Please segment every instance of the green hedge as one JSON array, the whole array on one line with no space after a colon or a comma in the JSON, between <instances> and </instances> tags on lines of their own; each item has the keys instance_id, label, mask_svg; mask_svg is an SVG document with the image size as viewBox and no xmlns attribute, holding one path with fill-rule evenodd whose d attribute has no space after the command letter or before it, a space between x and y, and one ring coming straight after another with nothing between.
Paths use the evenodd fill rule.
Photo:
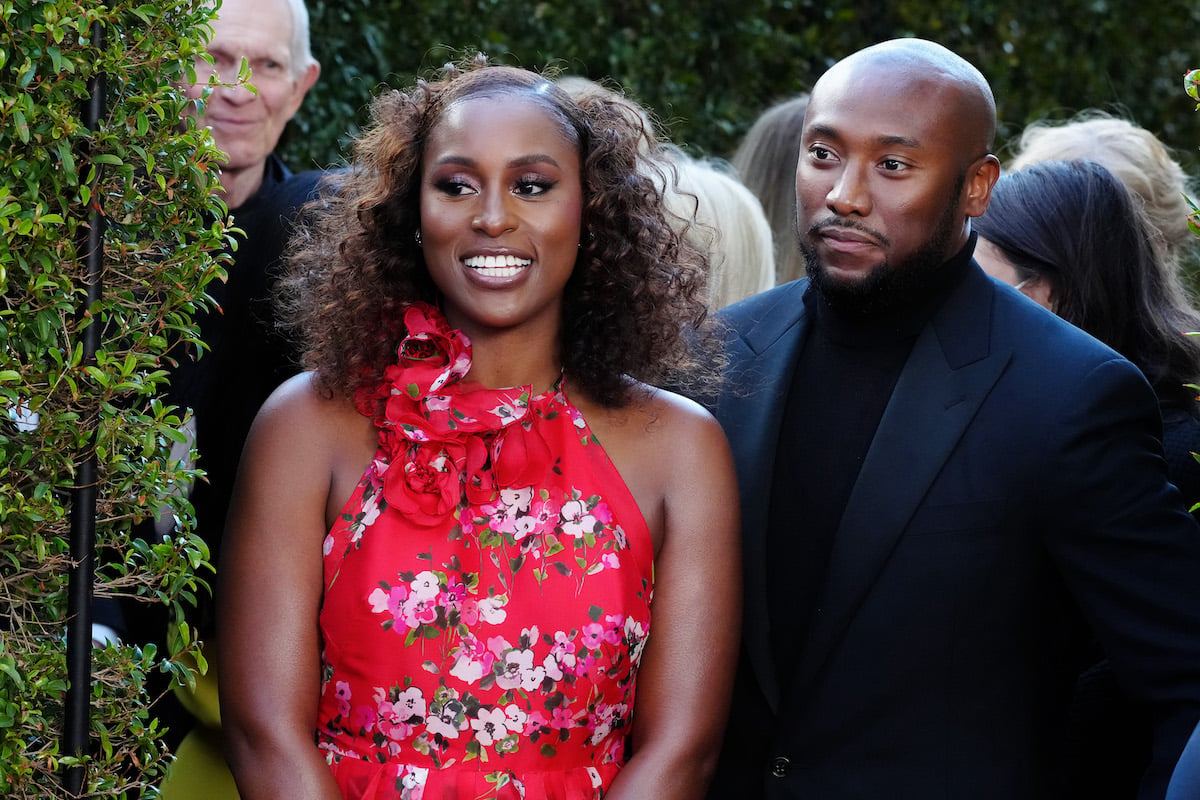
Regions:
<instances>
[{"instance_id":1,"label":"green hedge","mask_svg":"<svg viewBox=\"0 0 1200 800\"><path fill-rule=\"evenodd\" d=\"M71 507L85 457L96 455L96 529L102 556L95 586L98 596L137 596L178 610L201 586L204 545L187 531L190 508L176 496L163 511L181 516L184 533L161 545L131 538L131 526L158 510L161 497L194 476L167 455L180 438L181 411L162 404L168 342L197 336L192 317L208 281L222 270L210 253L225 243L222 208L212 197L217 156L207 133L178 123L187 101L175 87L184 78L202 41L197 28L211 16L196 0L168 0L151 5L130 0L8 0L0 3L0 421L0 795L11 798L62 797L61 772L74 760L60 749L66 681L65 648ZM157 780L165 763L157 729L148 717L147 674L158 669L191 676L173 657L193 649L188 629L176 627L167 653L125 645L95 650L90 696L93 752L87 753L82 796L124 797ZM102 297L85 309L85 236L95 210L104 215ZM80 120L91 77L107 75L106 111L94 135ZM99 325L96 357L85 358L84 333ZM92 38L93 22L104 27L103 47Z\"/></svg>"},{"instance_id":2,"label":"green hedge","mask_svg":"<svg viewBox=\"0 0 1200 800\"><path fill-rule=\"evenodd\" d=\"M1061 118L1086 107L1121 109L1176 148L1194 171L1200 124L1181 91L1183 74L1200 60L1195 34L1200 28L1200 3L1190 0L910 0L884 4L862 0L659 0L576 0L560 3L495 0L317 0L310 2L314 47L324 71L287 139L284 155L294 167L328 166L343 161L346 135L362 122L361 108L382 83L408 85L414 76L447 60L455 52L481 49L501 61L539 68L550 64L587 77L611 76L668 122L670 137L702 154L728 156L756 115L771 102L807 88L830 63L863 46L889 37L914 35L939 41L978 64L992 83L998 99L1002 142L1039 117Z\"/></svg>"}]
</instances>

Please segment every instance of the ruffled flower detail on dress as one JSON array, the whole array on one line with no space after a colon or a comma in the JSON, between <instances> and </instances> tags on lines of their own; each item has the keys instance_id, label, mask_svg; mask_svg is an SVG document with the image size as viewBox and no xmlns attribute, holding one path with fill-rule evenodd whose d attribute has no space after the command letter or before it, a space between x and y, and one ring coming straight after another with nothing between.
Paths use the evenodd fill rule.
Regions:
<instances>
[{"instance_id":1,"label":"ruffled flower detail on dress","mask_svg":"<svg viewBox=\"0 0 1200 800\"><path fill-rule=\"evenodd\" d=\"M500 489L527 487L544 476L554 462L548 446L531 422L531 386L491 389L464 380L471 367L471 344L465 333L451 329L438 310L423 302L406 307L404 323L407 334L399 346L397 363L387 368L380 386L359 395L359 408L383 408L374 421L380 429L379 447L387 459L375 465L385 501L420 527L432 527L467 504L493 501Z\"/></svg>"}]
</instances>

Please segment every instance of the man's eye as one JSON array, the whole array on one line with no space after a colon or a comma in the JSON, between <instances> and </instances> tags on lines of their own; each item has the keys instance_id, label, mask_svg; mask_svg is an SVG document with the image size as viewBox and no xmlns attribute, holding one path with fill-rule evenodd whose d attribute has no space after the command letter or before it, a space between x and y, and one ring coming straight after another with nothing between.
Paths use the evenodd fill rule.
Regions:
<instances>
[{"instance_id":1,"label":"man's eye","mask_svg":"<svg viewBox=\"0 0 1200 800\"><path fill-rule=\"evenodd\" d=\"M813 158L817 160L826 160L832 156L832 154L828 149L821 147L814 147L810 149L810 153Z\"/></svg>"},{"instance_id":2,"label":"man's eye","mask_svg":"<svg viewBox=\"0 0 1200 800\"><path fill-rule=\"evenodd\" d=\"M895 159L887 159L881 162L881 165L885 171L898 171L902 170L907 166L902 162Z\"/></svg>"}]
</instances>

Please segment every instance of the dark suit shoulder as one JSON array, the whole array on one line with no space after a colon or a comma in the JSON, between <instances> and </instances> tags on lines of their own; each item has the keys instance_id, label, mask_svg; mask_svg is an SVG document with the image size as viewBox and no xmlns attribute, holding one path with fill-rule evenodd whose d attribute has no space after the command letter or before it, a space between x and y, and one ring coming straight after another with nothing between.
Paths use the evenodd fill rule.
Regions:
<instances>
[{"instance_id":1,"label":"dark suit shoulder","mask_svg":"<svg viewBox=\"0 0 1200 800\"><path fill-rule=\"evenodd\" d=\"M323 170L312 170L303 172L292 174L278 186L273 194L274 201L280 209L297 209L317 197L321 182L330 174Z\"/></svg>"},{"instance_id":2,"label":"dark suit shoulder","mask_svg":"<svg viewBox=\"0 0 1200 800\"><path fill-rule=\"evenodd\" d=\"M734 344L740 337L753 351L768 347L791 329L804 313L803 297L808 285L807 278L778 286L726 307L716 315L717 326L724 331L727 341Z\"/></svg>"},{"instance_id":3,"label":"dark suit shoulder","mask_svg":"<svg viewBox=\"0 0 1200 800\"><path fill-rule=\"evenodd\" d=\"M1141 374L1134 365L1110 347L1004 284L983 277L994 284L991 308L992 346L1010 349L1021 364L1038 364L1058 372L1076 375L1092 371L1100 364L1116 360L1127 364L1130 372Z\"/></svg>"},{"instance_id":4,"label":"dark suit shoulder","mask_svg":"<svg viewBox=\"0 0 1200 800\"><path fill-rule=\"evenodd\" d=\"M754 295L721 309L717 316L731 328L741 330L748 328L771 316L772 312L784 309L789 316L794 316L809 282L807 278L782 284Z\"/></svg>"}]
</instances>

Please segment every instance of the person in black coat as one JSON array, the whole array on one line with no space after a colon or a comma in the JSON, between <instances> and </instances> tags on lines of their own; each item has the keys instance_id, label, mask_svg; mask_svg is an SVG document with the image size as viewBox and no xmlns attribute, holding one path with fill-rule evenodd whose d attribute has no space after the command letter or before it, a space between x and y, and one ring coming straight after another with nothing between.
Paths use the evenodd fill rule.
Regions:
<instances>
[{"instance_id":1,"label":"person in black coat","mask_svg":"<svg viewBox=\"0 0 1200 800\"><path fill-rule=\"evenodd\" d=\"M1154 245L1154 230L1132 192L1108 169L1090 160L1036 162L999 179L986 213L974 222L980 238L975 255L982 268L1121 353L1140 369L1155 390L1163 423L1163 442L1168 478L1182 493L1189 506L1200 502L1200 464L1192 454L1200 450L1200 408L1193 385L1200 383L1200 339L1186 332L1200 330L1200 314L1190 306L1177 272ZM1132 797L1151 755L1151 726L1148 712L1121 691L1109 661L1098 649L1093 663L1079 677L1067 731L1070 798Z\"/></svg>"},{"instance_id":2,"label":"person in black coat","mask_svg":"<svg viewBox=\"0 0 1200 800\"><path fill-rule=\"evenodd\" d=\"M712 798L820 798L824 800L1038 800L1063 797L1063 726L1075 681L1096 635L1128 690L1152 711L1156 745L1139 796L1159 800L1200 709L1200 530L1166 475L1156 397L1139 369L1115 351L985 275L973 259L972 219L984 214L1001 167L993 153L995 105L988 83L972 65L935 43L906 38L866 48L834 65L812 89L797 171L798 228L809 275L726 309L728 382L711 405L731 440L742 490L745 605L742 661Z\"/></svg>"}]
</instances>

